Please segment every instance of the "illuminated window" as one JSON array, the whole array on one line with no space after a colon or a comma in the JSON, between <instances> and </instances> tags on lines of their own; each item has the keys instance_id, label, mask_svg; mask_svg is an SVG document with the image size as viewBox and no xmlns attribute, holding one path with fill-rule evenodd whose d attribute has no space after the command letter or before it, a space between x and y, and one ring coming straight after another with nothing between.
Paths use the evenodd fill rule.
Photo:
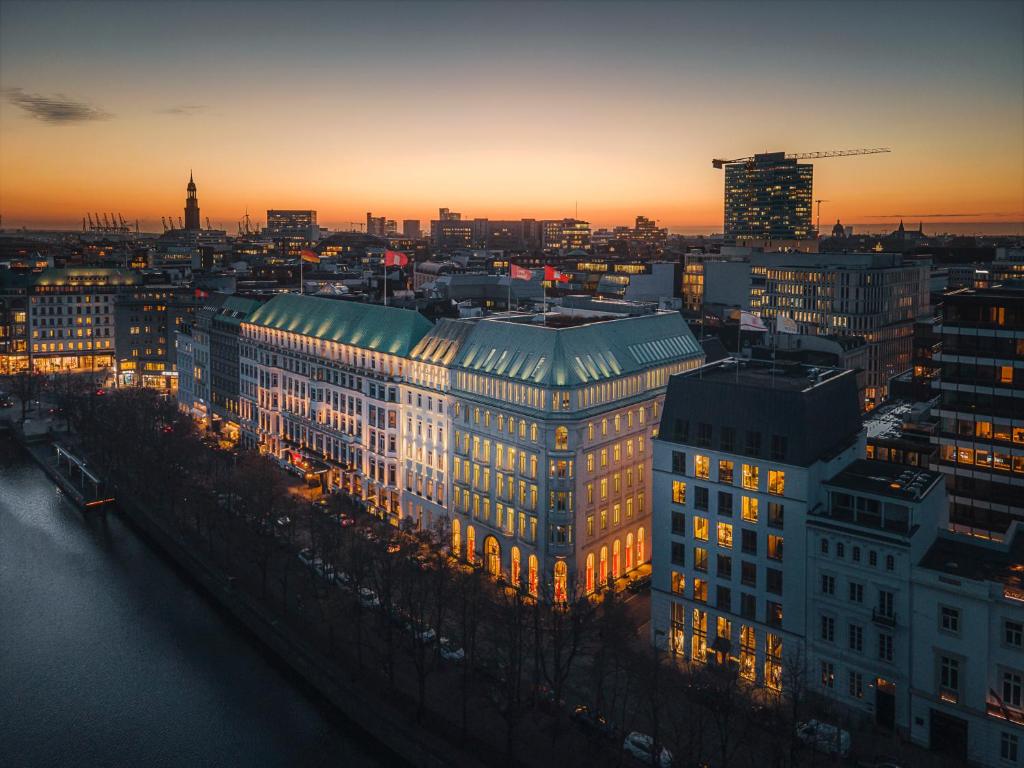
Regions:
<instances>
[{"instance_id":1,"label":"illuminated window","mask_svg":"<svg viewBox=\"0 0 1024 768\"><path fill-rule=\"evenodd\" d=\"M768 492L775 495L784 495L785 483L785 472L781 470L769 470L768 476Z\"/></svg>"},{"instance_id":2,"label":"illuminated window","mask_svg":"<svg viewBox=\"0 0 1024 768\"><path fill-rule=\"evenodd\" d=\"M693 660L702 662L706 660L706 656L707 644L706 640L707 626L707 616L706 612L695 608L693 612L692 631L693 631L691 655Z\"/></svg>"},{"instance_id":3,"label":"illuminated window","mask_svg":"<svg viewBox=\"0 0 1024 768\"><path fill-rule=\"evenodd\" d=\"M759 484L759 469L756 465L742 464L742 487L749 490L758 490Z\"/></svg>"},{"instance_id":4,"label":"illuminated window","mask_svg":"<svg viewBox=\"0 0 1024 768\"><path fill-rule=\"evenodd\" d=\"M528 560L528 590L530 595L537 598L538 592L538 575L537 571L538 565L538 561L536 556L531 554Z\"/></svg>"},{"instance_id":5,"label":"illuminated window","mask_svg":"<svg viewBox=\"0 0 1024 768\"><path fill-rule=\"evenodd\" d=\"M705 541L709 540L709 524L707 518L697 517L693 517L693 534L695 539Z\"/></svg>"},{"instance_id":6,"label":"illuminated window","mask_svg":"<svg viewBox=\"0 0 1024 768\"><path fill-rule=\"evenodd\" d=\"M758 520L758 499L755 497L742 496L742 519L748 522L756 523Z\"/></svg>"},{"instance_id":7,"label":"illuminated window","mask_svg":"<svg viewBox=\"0 0 1024 768\"><path fill-rule=\"evenodd\" d=\"M776 691L781 690L782 668L782 640L780 636L769 633L766 637L765 662L765 685L769 688Z\"/></svg>"},{"instance_id":8,"label":"illuminated window","mask_svg":"<svg viewBox=\"0 0 1024 768\"><path fill-rule=\"evenodd\" d=\"M686 504L686 483L681 481L673 481L672 486L672 499L674 503L681 504Z\"/></svg>"},{"instance_id":9,"label":"illuminated window","mask_svg":"<svg viewBox=\"0 0 1024 768\"><path fill-rule=\"evenodd\" d=\"M709 479L710 473L710 462L708 457L699 454L694 456L694 475L699 478L704 479Z\"/></svg>"},{"instance_id":10,"label":"illuminated window","mask_svg":"<svg viewBox=\"0 0 1024 768\"><path fill-rule=\"evenodd\" d=\"M740 646L739 669L740 675L745 679L752 681L756 680L756 633L753 627L745 625L741 625L740 632Z\"/></svg>"},{"instance_id":11,"label":"illuminated window","mask_svg":"<svg viewBox=\"0 0 1024 768\"><path fill-rule=\"evenodd\" d=\"M770 559L779 560L783 560L783 537L775 535L768 535L768 548L767 555Z\"/></svg>"},{"instance_id":12,"label":"illuminated window","mask_svg":"<svg viewBox=\"0 0 1024 768\"><path fill-rule=\"evenodd\" d=\"M706 603L707 602L708 584L706 579L694 578L693 583L693 600Z\"/></svg>"},{"instance_id":13,"label":"illuminated window","mask_svg":"<svg viewBox=\"0 0 1024 768\"><path fill-rule=\"evenodd\" d=\"M733 541L733 528L732 524L719 522L717 525L717 534L718 546L732 549Z\"/></svg>"},{"instance_id":14,"label":"illuminated window","mask_svg":"<svg viewBox=\"0 0 1024 768\"><path fill-rule=\"evenodd\" d=\"M554 601L557 603L565 603L567 600L567 566L564 561L560 560L554 565Z\"/></svg>"},{"instance_id":15,"label":"illuminated window","mask_svg":"<svg viewBox=\"0 0 1024 768\"><path fill-rule=\"evenodd\" d=\"M720 460L718 464L718 479L720 483L733 484L733 474L734 462L727 460Z\"/></svg>"}]
</instances>

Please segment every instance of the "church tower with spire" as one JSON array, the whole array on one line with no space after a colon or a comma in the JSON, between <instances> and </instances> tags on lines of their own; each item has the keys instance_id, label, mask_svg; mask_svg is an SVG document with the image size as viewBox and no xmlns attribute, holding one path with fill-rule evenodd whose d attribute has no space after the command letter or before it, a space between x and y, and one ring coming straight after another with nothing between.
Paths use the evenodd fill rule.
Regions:
<instances>
[{"instance_id":1,"label":"church tower with spire","mask_svg":"<svg viewBox=\"0 0 1024 768\"><path fill-rule=\"evenodd\" d=\"M197 231L201 229L200 220L200 210L198 204L196 186L190 170L190 179L187 188L187 194L184 212L184 228L188 231Z\"/></svg>"}]
</instances>

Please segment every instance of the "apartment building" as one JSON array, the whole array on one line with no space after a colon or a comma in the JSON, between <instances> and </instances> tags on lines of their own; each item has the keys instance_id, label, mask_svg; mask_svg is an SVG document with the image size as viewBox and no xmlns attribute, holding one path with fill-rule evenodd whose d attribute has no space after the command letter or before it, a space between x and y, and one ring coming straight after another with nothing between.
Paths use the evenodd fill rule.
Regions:
<instances>
[{"instance_id":1,"label":"apartment building","mask_svg":"<svg viewBox=\"0 0 1024 768\"><path fill-rule=\"evenodd\" d=\"M988 766L1014 766L1024 760L1024 533L1016 523L1011 534L1002 543L943 532L935 539L913 574L914 648L910 661L912 681L911 739L963 762Z\"/></svg>"},{"instance_id":2,"label":"apartment building","mask_svg":"<svg viewBox=\"0 0 1024 768\"><path fill-rule=\"evenodd\" d=\"M692 662L735 661L743 678L777 691L782 688L787 667L795 675L805 664L808 621L806 596L808 516L821 502L822 484L864 453L864 438L859 415L856 380L852 371L808 369L798 365L775 371L770 365L740 364L730 359L671 379L654 454L654 535L652 601L653 642Z\"/></svg>"},{"instance_id":3,"label":"apartment building","mask_svg":"<svg viewBox=\"0 0 1024 768\"><path fill-rule=\"evenodd\" d=\"M910 730L911 681L913 603L911 584L912 569L926 551L948 512L942 476L921 469L860 459L855 461L824 483L821 502L810 509L807 519L807 683L834 704L857 712L886 729Z\"/></svg>"}]
</instances>

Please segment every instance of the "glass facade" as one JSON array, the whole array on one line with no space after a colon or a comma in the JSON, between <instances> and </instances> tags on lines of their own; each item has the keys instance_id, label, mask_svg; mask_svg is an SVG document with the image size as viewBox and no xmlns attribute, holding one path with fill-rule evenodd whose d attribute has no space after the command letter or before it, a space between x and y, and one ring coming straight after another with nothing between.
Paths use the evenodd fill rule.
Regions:
<instances>
[{"instance_id":1,"label":"glass facade","mask_svg":"<svg viewBox=\"0 0 1024 768\"><path fill-rule=\"evenodd\" d=\"M785 158L785 153L769 153L754 156L753 162L725 165L725 213L724 234L727 243L735 243L737 239L792 240L812 238L812 192L813 166Z\"/></svg>"}]
</instances>

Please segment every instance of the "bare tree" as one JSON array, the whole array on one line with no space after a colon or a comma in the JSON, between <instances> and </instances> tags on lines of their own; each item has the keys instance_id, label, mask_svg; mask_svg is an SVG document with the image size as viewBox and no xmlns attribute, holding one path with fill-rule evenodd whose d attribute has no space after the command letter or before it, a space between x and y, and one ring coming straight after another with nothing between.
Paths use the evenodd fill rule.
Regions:
<instances>
[{"instance_id":1,"label":"bare tree","mask_svg":"<svg viewBox=\"0 0 1024 768\"><path fill-rule=\"evenodd\" d=\"M19 399L21 407L21 423L25 423L28 408L33 400L37 399L44 386L44 377L36 372L27 369L8 375L4 380L4 387Z\"/></svg>"}]
</instances>

